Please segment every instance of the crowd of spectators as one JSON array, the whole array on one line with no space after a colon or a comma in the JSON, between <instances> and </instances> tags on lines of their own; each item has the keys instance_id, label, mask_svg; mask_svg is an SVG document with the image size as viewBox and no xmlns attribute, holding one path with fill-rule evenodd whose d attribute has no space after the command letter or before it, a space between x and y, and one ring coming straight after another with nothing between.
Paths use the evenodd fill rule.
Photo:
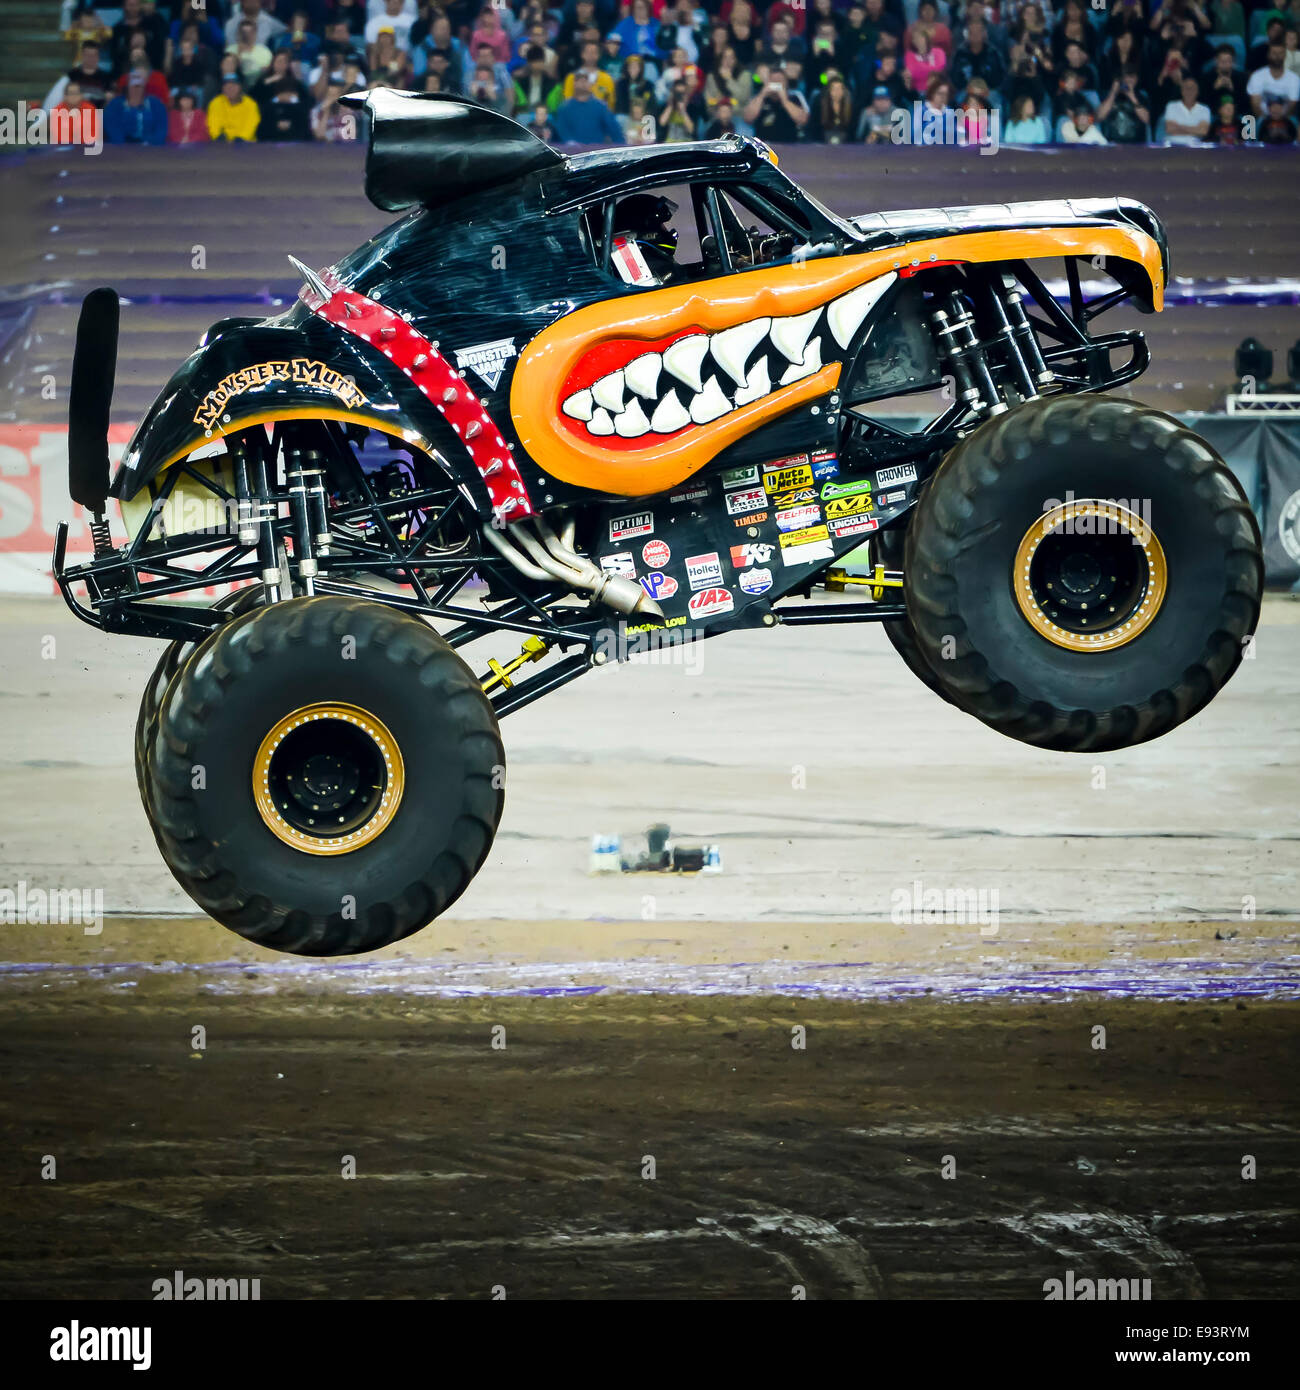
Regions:
<instances>
[{"instance_id":1,"label":"crowd of spectators","mask_svg":"<svg viewBox=\"0 0 1300 1390\"><path fill-rule=\"evenodd\" d=\"M772 142L942 142L957 127L980 131L996 112L1002 144L1296 143L1300 76L1300 0L1256 4L1235 0L698 0L564 0L563 8L548 8L539 0L165 0L122 0L121 10L81 7L66 16L71 67L46 98L47 108L102 108L105 139L111 143L185 144L209 141L355 140L357 123L338 97L376 87L463 94L515 117L555 144L640 144L714 138L734 129ZM927 121L926 114L956 113L947 121Z\"/></svg>"}]
</instances>

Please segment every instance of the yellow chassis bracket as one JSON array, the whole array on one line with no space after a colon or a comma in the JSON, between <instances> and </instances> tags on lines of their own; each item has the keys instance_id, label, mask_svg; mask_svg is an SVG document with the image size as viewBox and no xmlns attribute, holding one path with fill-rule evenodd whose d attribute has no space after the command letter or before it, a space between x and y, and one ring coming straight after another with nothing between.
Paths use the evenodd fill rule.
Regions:
<instances>
[{"instance_id":1,"label":"yellow chassis bracket","mask_svg":"<svg viewBox=\"0 0 1300 1390\"><path fill-rule=\"evenodd\" d=\"M520 655L503 666L494 659L489 659L488 666L491 674L482 678L481 687L486 694L498 686L507 690L513 688L514 683L510 678L513 673L528 663L541 660L550 648L550 644L540 637L529 637L524 641Z\"/></svg>"}]
</instances>

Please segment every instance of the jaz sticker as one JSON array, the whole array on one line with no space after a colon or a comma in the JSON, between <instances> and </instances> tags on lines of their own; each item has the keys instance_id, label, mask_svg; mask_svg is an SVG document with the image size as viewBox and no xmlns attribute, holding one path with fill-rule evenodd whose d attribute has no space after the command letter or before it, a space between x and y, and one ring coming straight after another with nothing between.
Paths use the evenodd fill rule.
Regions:
<instances>
[{"instance_id":1,"label":"jaz sticker","mask_svg":"<svg viewBox=\"0 0 1300 1390\"><path fill-rule=\"evenodd\" d=\"M739 586L744 593L751 595L756 595L764 593L772 587L773 579L771 571L765 568L757 568L745 572L740 576Z\"/></svg>"},{"instance_id":2,"label":"jaz sticker","mask_svg":"<svg viewBox=\"0 0 1300 1390\"><path fill-rule=\"evenodd\" d=\"M611 519L610 524L610 538L612 542L651 534L654 530L652 513L644 512Z\"/></svg>"},{"instance_id":3,"label":"jaz sticker","mask_svg":"<svg viewBox=\"0 0 1300 1390\"><path fill-rule=\"evenodd\" d=\"M885 488L893 485L917 482L918 475L915 467L911 465L901 465L877 470L875 474L877 488Z\"/></svg>"},{"instance_id":4,"label":"jaz sticker","mask_svg":"<svg viewBox=\"0 0 1300 1390\"><path fill-rule=\"evenodd\" d=\"M722 579L721 563L717 551L705 554L689 557L685 561L687 576L691 590L702 590L720 584Z\"/></svg>"},{"instance_id":5,"label":"jaz sticker","mask_svg":"<svg viewBox=\"0 0 1300 1390\"><path fill-rule=\"evenodd\" d=\"M765 472L763 478L764 489L771 495L811 487L814 481L811 466L804 465Z\"/></svg>"},{"instance_id":6,"label":"jaz sticker","mask_svg":"<svg viewBox=\"0 0 1300 1390\"><path fill-rule=\"evenodd\" d=\"M769 562L775 550L773 545L765 543L748 543L730 547L730 557L733 568L741 570L754 565L762 565Z\"/></svg>"},{"instance_id":7,"label":"jaz sticker","mask_svg":"<svg viewBox=\"0 0 1300 1390\"><path fill-rule=\"evenodd\" d=\"M605 573L635 579L636 575L635 557L629 552L617 552L600 557L601 568Z\"/></svg>"},{"instance_id":8,"label":"jaz sticker","mask_svg":"<svg viewBox=\"0 0 1300 1390\"><path fill-rule=\"evenodd\" d=\"M724 471L721 475L721 481L723 489L730 489L752 487L758 487L760 480L758 466L748 466Z\"/></svg>"},{"instance_id":9,"label":"jaz sticker","mask_svg":"<svg viewBox=\"0 0 1300 1390\"><path fill-rule=\"evenodd\" d=\"M507 338L454 351L458 368L473 370L493 391L497 388L504 372L506 362L518 355L513 338Z\"/></svg>"},{"instance_id":10,"label":"jaz sticker","mask_svg":"<svg viewBox=\"0 0 1300 1390\"><path fill-rule=\"evenodd\" d=\"M820 509L816 503L777 513L776 522L779 529L784 532L798 531L816 524L822 519Z\"/></svg>"},{"instance_id":11,"label":"jaz sticker","mask_svg":"<svg viewBox=\"0 0 1300 1390\"><path fill-rule=\"evenodd\" d=\"M645 564L654 569L661 569L669 563L671 556L670 548L664 541L656 539L646 543L642 550L642 558Z\"/></svg>"},{"instance_id":12,"label":"jaz sticker","mask_svg":"<svg viewBox=\"0 0 1300 1390\"><path fill-rule=\"evenodd\" d=\"M748 514L767 505L766 493L760 488L726 493L725 500L727 513L732 516Z\"/></svg>"},{"instance_id":13,"label":"jaz sticker","mask_svg":"<svg viewBox=\"0 0 1300 1390\"><path fill-rule=\"evenodd\" d=\"M657 571L646 575L642 576L640 582L647 595L654 599L670 598L677 593L679 583L671 576Z\"/></svg>"},{"instance_id":14,"label":"jaz sticker","mask_svg":"<svg viewBox=\"0 0 1300 1390\"><path fill-rule=\"evenodd\" d=\"M697 619L734 611L734 598L730 591L723 588L713 587L694 594L689 601L689 614Z\"/></svg>"}]
</instances>

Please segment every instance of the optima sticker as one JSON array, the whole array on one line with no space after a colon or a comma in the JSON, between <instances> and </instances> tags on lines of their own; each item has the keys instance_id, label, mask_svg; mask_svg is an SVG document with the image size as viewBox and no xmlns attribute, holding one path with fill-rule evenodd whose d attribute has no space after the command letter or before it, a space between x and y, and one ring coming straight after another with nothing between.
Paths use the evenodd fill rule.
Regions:
<instances>
[{"instance_id":1,"label":"optima sticker","mask_svg":"<svg viewBox=\"0 0 1300 1390\"><path fill-rule=\"evenodd\" d=\"M654 531L653 513L636 513L610 520L610 541L613 542L650 534Z\"/></svg>"},{"instance_id":2,"label":"optima sticker","mask_svg":"<svg viewBox=\"0 0 1300 1390\"><path fill-rule=\"evenodd\" d=\"M302 357L288 360L267 362L243 368L222 379L204 398L193 417L194 423L210 433L229 401L240 394L263 387L269 382L281 380L325 390L353 409L366 404L368 399L352 380L321 362Z\"/></svg>"}]
</instances>

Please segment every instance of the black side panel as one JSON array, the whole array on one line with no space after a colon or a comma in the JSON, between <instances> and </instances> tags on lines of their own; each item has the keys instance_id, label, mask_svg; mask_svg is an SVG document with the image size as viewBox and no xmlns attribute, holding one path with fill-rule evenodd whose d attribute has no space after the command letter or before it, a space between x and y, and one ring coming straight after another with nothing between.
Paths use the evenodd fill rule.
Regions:
<instances>
[{"instance_id":1,"label":"black side panel","mask_svg":"<svg viewBox=\"0 0 1300 1390\"><path fill-rule=\"evenodd\" d=\"M922 291L915 281L903 281L874 321L871 330L841 385L846 406L931 389L942 384L943 372L935 349L933 335L924 318Z\"/></svg>"},{"instance_id":2,"label":"black side panel","mask_svg":"<svg viewBox=\"0 0 1300 1390\"><path fill-rule=\"evenodd\" d=\"M109 485L109 465L107 442L110 407L114 388L119 322L119 301L117 292L110 288L97 288L86 295L79 315L69 394L69 483L72 499L97 514L102 513Z\"/></svg>"},{"instance_id":3,"label":"black side panel","mask_svg":"<svg viewBox=\"0 0 1300 1390\"><path fill-rule=\"evenodd\" d=\"M445 202L523 177L529 173L562 162L559 154L520 124L495 111L462 98L438 94L415 94L382 88L341 98L344 104L366 110L371 120L365 174L365 192L371 202L387 212L399 211L419 203Z\"/></svg>"}]
</instances>

